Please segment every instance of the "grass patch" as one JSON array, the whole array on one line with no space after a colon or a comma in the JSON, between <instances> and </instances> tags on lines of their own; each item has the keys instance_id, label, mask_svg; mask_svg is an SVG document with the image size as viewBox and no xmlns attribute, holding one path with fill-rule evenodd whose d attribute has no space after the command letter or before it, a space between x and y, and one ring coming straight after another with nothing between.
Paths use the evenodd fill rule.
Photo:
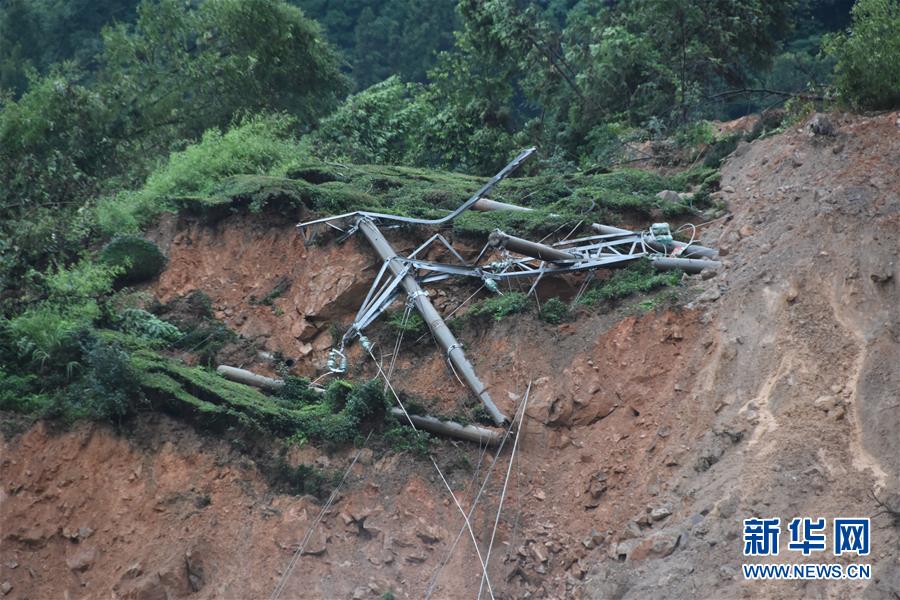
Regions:
<instances>
[{"instance_id":1,"label":"grass patch","mask_svg":"<svg viewBox=\"0 0 900 600\"><path fill-rule=\"evenodd\" d=\"M682 275L681 271L660 272L655 270L649 261L642 260L623 269L616 271L608 278L595 284L582 295L579 303L586 306L594 306L604 301L612 301L624 298L637 293L645 293L661 287L678 285Z\"/></svg>"},{"instance_id":2,"label":"grass patch","mask_svg":"<svg viewBox=\"0 0 900 600\"><path fill-rule=\"evenodd\" d=\"M202 368L188 366L153 353L139 351L133 355L132 361L139 374L140 387L156 407L217 432L232 428L251 432L263 432L286 438L298 436L339 446L353 441L359 433L364 422L383 419L385 403L381 388L375 381L355 386L343 381L333 381L324 395L312 392L303 380L293 380L278 397L269 397L255 389L226 380L215 373Z\"/></svg>"}]
</instances>

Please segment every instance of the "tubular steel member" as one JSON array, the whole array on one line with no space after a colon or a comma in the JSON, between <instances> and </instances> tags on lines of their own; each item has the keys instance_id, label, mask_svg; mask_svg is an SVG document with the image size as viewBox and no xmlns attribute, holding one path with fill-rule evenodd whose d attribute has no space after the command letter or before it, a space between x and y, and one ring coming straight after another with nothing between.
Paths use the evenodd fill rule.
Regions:
<instances>
[{"instance_id":1,"label":"tubular steel member","mask_svg":"<svg viewBox=\"0 0 900 600\"><path fill-rule=\"evenodd\" d=\"M721 267L721 262L699 259L676 258L668 257L651 257L650 259L653 266L659 270L671 270L680 269L690 274L699 274L705 269L717 269Z\"/></svg>"},{"instance_id":2,"label":"tubular steel member","mask_svg":"<svg viewBox=\"0 0 900 600\"><path fill-rule=\"evenodd\" d=\"M486 198L481 198L472 205L472 209L484 212L501 211L528 212L532 212L533 209L498 201L491 200Z\"/></svg>"},{"instance_id":3,"label":"tubular steel member","mask_svg":"<svg viewBox=\"0 0 900 600\"><path fill-rule=\"evenodd\" d=\"M459 376L480 400L496 424L501 426L509 420L494 404L485 386L477 376L474 369L467 359L460 345L430 301L427 294L420 286L413 275L409 274L401 259L371 219L364 216L357 220L356 225L391 271L395 277L401 277L401 284L440 346L447 354L447 358Z\"/></svg>"},{"instance_id":4,"label":"tubular steel member","mask_svg":"<svg viewBox=\"0 0 900 600\"><path fill-rule=\"evenodd\" d=\"M472 425L464 425L451 421L443 421L431 416L407 415L399 407L394 407L389 411L397 417L408 417L415 427L434 433L491 446L497 445L501 439L500 432L485 428ZM401 422L407 422L406 418L401 418Z\"/></svg>"},{"instance_id":5,"label":"tubular steel member","mask_svg":"<svg viewBox=\"0 0 900 600\"><path fill-rule=\"evenodd\" d=\"M496 247L503 247L520 254L541 260L558 263L561 262L572 262L578 260L577 256L550 246L509 235L496 228L489 236L488 245Z\"/></svg>"},{"instance_id":6,"label":"tubular steel member","mask_svg":"<svg viewBox=\"0 0 900 600\"><path fill-rule=\"evenodd\" d=\"M226 365L221 365L217 367L217 372L225 378L239 383L272 391L279 391L284 385L283 380L275 379L260 375L244 369Z\"/></svg>"}]
</instances>

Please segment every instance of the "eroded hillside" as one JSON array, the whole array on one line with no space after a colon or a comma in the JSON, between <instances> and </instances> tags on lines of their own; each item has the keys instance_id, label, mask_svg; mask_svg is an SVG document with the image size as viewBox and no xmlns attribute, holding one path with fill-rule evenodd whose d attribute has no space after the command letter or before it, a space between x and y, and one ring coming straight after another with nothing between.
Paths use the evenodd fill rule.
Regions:
<instances>
[{"instance_id":1,"label":"eroded hillside","mask_svg":"<svg viewBox=\"0 0 900 600\"><path fill-rule=\"evenodd\" d=\"M900 511L900 298L897 291L900 220L900 115L836 119L836 136L812 136L804 126L739 147L723 167L717 198L730 213L700 230L702 242L719 247L726 266L715 278L687 278L681 287L613 303L609 309L578 309L572 321L551 325L531 311L502 319L460 319L458 337L501 408L513 415L532 383L488 572L496 597L733 597L752 592L775 596L900 597L900 526L879 500ZM368 598L391 592L398 597L474 598L481 584L478 558L467 534L450 554L463 520L429 459L379 441L364 448L334 503L314 528L323 499L287 493L270 475L270 449L199 433L180 419L153 413L140 416L128 435L97 424L60 432L45 424L3 438L1 581L9 582L11 597L254 598L271 594L308 530L314 532L286 583L282 597ZM274 369L258 350L288 358L296 375L320 376L334 328L349 324L377 269L377 261L362 241L302 243L290 218L226 213L213 220L185 217L166 220L153 233L169 258L168 267L147 291L169 306L199 289L210 298L212 317L243 336L226 354L232 363L273 375ZM873 580L866 582L759 583L742 581L741 520L750 516L873 516ZM430 339L407 333L390 380L432 413L476 420L476 410ZM495 453L442 440L432 450L462 506L470 507ZM485 548L491 533L511 452L505 448L472 518L473 532ZM282 445L286 462L340 473L358 452L355 448L331 451L319 444ZM435 305L446 315L477 289L462 283L435 288ZM542 283L537 295L572 300L581 280L569 277ZM378 371L357 346L350 353L350 379L374 378ZM481 248L478 221L455 232L459 248L475 256ZM383 357L391 353L398 332L384 321L371 335ZM628 205L630 225L646 227L654 207ZM392 231L391 242L411 250L425 233ZM515 182L510 200L525 198L528 192Z\"/></svg>"}]
</instances>

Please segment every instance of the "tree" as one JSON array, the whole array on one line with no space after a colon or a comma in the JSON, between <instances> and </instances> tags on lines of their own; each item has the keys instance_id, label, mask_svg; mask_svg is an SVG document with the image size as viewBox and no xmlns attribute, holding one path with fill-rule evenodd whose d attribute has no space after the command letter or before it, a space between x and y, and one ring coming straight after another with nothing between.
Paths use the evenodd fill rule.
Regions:
<instances>
[{"instance_id":1,"label":"tree","mask_svg":"<svg viewBox=\"0 0 900 600\"><path fill-rule=\"evenodd\" d=\"M307 130L334 107L347 88L336 54L322 37L318 26L282 0L207 0L196 8L181 0L148 1L141 5L135 25L118 24L105 30L96 69L89 71L70 62L56 67L43 76L33 75L27 91L17 100L0 95L0 239L16 240L0 247L5 254L0 269L17 269L40 256L61 256L81 248L81 231L76 231L78 208L98 195L137 185L159 159L213 127L223 128L249 112L286 112L296 116Z\"/></svg>"},{"instance_id":2,"label":"tree","mask_svg":"<svg viewBox=\"0 0 900 600\"><path fill-rule=\"evenodd\" d=\"M122 25L106 29L103 36L105 49L98 78L101 86L112 94L124 114L140 115L132 134L146 135L159 130L166 131L164 138L195 137L209 127L226 125L238 112L286 111L309 125L331 110L346 90L346 83L339 72L339 58L322 37L318 26L298 9L278 0L206 0L196 10L180 0L161 0L140 5L137 21L133 27Z\"/></svg>"},{"instance_id":3,"label":"tree","mask_svg":"<svg viewBox=\"0 0 900 600\"><path fill-rule=\"evenodd\" d=\"M837 90L842 99L854 106L867 109L889 109L900 106L900 3L896 0L859 0L852 10L853 23L850 31L829 37L826 43L826 52L837 60L835 68Z\"/></svg>"}]
</instances>

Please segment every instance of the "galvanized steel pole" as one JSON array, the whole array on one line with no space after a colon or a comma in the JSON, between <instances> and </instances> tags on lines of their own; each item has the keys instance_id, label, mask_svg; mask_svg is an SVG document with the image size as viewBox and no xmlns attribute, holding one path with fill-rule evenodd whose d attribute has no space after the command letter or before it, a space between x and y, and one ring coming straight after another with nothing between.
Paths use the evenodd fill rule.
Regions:
<instances>
[{"instance_id":1,"label":"galvanized steel pole","mask_svg":"<svg viewBox=\"0 0 900 600\"><path fill-rule=\"evenodd\" d=\"M499 247L503 247L520 254L541 260L552 262L565 262L578 260L577 256L550 246L513 236L507 234L498 229L490 234L488 242L490 246Z\"/></svg>"},{"instance_id":2,"label":"galvanized steel pole","mask_svg":"<svg viewBox=\"0 0 900 600\"><path fill-rule=\"evenodd\" d=\"M477 376L474 369L467 359L460 345L430 301L427 294L412 275L407 274L402 277L401 284L440 346L447 354L448 359L458 375L480 400L496 424L500 426L508 421L507 417L496 407L484 385ZM367 239L381 259L387 262L389 270L397 277L404 275L405 270L403 264L396 259L400 258L372 220L362 216L357 222L358 228Z\"/></svg>"}]
</instances>

